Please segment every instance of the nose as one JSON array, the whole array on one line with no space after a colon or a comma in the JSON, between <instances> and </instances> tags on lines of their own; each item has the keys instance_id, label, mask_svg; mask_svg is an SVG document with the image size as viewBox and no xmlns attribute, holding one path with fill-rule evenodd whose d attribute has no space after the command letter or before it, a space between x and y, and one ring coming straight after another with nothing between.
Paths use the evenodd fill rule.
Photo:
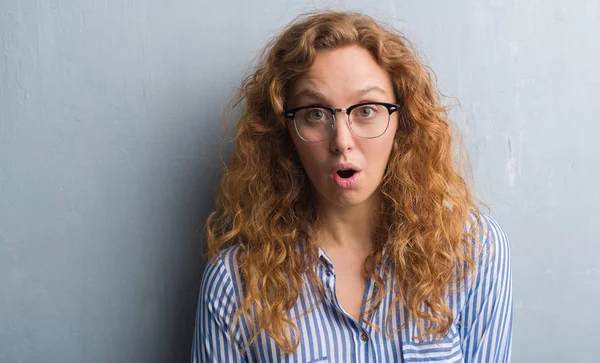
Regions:
<instances>
[{"instance_id":1,"label":"nose","mask_svg":"<svg viewBox=\"0 0 600 363\"><path fill-rule=\"evenodd\" d=\"M348 115L344 112L340 112L336 115L335 120L334 129L331 136L330 143L330 148L333 153L338 154L342 154L348 150L351 150L354 146L354 136L349 126L348 119Z\"/></svg>"}]
</instances>

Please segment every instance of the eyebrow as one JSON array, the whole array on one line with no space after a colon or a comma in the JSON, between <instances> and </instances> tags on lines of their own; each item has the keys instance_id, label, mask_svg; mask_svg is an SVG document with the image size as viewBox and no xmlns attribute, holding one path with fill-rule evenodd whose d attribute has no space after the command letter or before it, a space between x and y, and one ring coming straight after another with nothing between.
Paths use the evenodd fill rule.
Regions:
<instances>
[{"instance_id":1,"label":"eyebrow","mask_svg":"<svg viewBox=\"0 0 600 363\"><path fill-rule=\"evenodd\" d=\"M294 98L298 98L303 96L308 97L316 101L325 102L327 98L323 94L313 89L309 88L305 88L296 94ZM355 94L359 95L363 95L367 94L371 92L375 92L379 93L383 95L387 95L384 89L378 86L372 86L356 91Z\"/></svg>"}]
</instances>

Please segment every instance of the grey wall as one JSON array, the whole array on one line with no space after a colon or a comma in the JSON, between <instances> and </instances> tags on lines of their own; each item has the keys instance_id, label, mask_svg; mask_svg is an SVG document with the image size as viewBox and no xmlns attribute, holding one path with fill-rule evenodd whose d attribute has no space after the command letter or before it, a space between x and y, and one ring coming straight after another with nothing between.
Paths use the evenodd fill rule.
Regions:
<instances>
[{"instance_id":1,"label":"grey wall","mask_svg":"<svg viewBox=\"0 0 600 363\"><path fill-rule=\"evenodd\" d=\"M407 31L437 74L442 91L462 101L455 115L470 152L477 191L507 232L512 242L515 309L513 362L600 362L596 329L600 321L600 249L597 229L600 224L600 147L597 141L600 133L600 4L599 0L453 1L211 1L34 1L1 0L0 5L0 323L0 362L167 362L188 360L197 292L202 269L198 232L211 206L218 170L219 118L249 63L270 35L301 11L326 6L363 10Z\"/></svg>"}]
</instances>

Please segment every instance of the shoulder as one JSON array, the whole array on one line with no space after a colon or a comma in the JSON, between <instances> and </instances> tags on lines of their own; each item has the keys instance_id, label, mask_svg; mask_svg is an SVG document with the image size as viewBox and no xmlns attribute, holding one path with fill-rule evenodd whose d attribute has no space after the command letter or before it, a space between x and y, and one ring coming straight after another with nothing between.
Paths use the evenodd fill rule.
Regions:
<instances>
[{"instance_id":1,"label":"shoulder","mask_svg":"<svg viewBox=\"0 0 600 363\"><path fill-rule=\"evenodd\" d=\"M496 219L488 214L480 213L479 218L473 213L470 219L470 227L474 226L479 227L474 230L477 239L480 243L480 254L478 259L480 263L480 268L484 268L488 263L494 265L502 265L510 262L510 245L509 240L505 232ZM498 268L503 266L494 266Z\"/></svg>"},{"instance_id":2,"label":"shoulder","mask_svg":"<svg viewBox=\"0 0 600 363\"><path fill-rule=\"evenodd\" d=\"M510 295L511 285L511 250L508 237L496 219L487 214L482 213L478 216L474 214L471 215L469 230L475 240L476 248L473 249L472 254L474 265L474 269L464 282L466 283L468 292L464 298L469 299L484 299L488 295L497 296L498 293L503 294Z\"/></svg>"},{"instance_id":3,"label":"shoulder","mask_svg":"<svg viewBox=\"0 0 600 363\"><path fill-rule=\"evenodd\" d=\"M237 261L237 256L240 246L236 245L225 249L213 256L206 266L202 277L202 281L200 291L201 298L206 303L211 305L218 304L231 304L238 305L240 300L239 275Z\"/></svg>"}]
</instances>

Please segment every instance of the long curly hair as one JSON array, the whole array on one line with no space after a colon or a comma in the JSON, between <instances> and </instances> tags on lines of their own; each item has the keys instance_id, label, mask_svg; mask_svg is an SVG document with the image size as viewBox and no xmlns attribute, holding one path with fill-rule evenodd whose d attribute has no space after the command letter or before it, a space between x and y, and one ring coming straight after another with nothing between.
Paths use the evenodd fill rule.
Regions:
<instances>
[{"instance_id":1,"label":"long curly hair","mask_svg":"<svg viewBox=\"0 0 600 363\"><path fill-rule=\"evenodd\" d=\"M250 346L261 330L269 334L283 351L293 353L299 344L299 331L293 319L287 317L302 292L304 284L309 283L323 298L323 287L314 270L319 255L314 232L319 224L319 213L310 182L294 148L283 115L289 86L308 70L320 50L356 45L366 49L390 76L399 105L398 126L388 164L379 188L382 194L381 217L373 235L377 248L366 259L364 273L375 280L375 298L360 318L367 321L384 297L385 279L394 278L395 301L387 316L399 302L406 305L423 336L444 336L455 318L445 298L474 268L480 215L473 195L453 154L454 142L447 109L442 104L430 71L420 62L412 45L401 33L363 14L346 12L322 11L300 16L267 45L251 74L244 80L234 104L242 106L243 111L235 129L233 154L225 167L216 195L216 207L205 222L209 259L231 245L239 245L238 264L244 287L243 302L235 317L235 321L243 317L253 332ZM384 258L393 265L392 274L377 273L375 268Z\"/></svg>"}]
</instances>

